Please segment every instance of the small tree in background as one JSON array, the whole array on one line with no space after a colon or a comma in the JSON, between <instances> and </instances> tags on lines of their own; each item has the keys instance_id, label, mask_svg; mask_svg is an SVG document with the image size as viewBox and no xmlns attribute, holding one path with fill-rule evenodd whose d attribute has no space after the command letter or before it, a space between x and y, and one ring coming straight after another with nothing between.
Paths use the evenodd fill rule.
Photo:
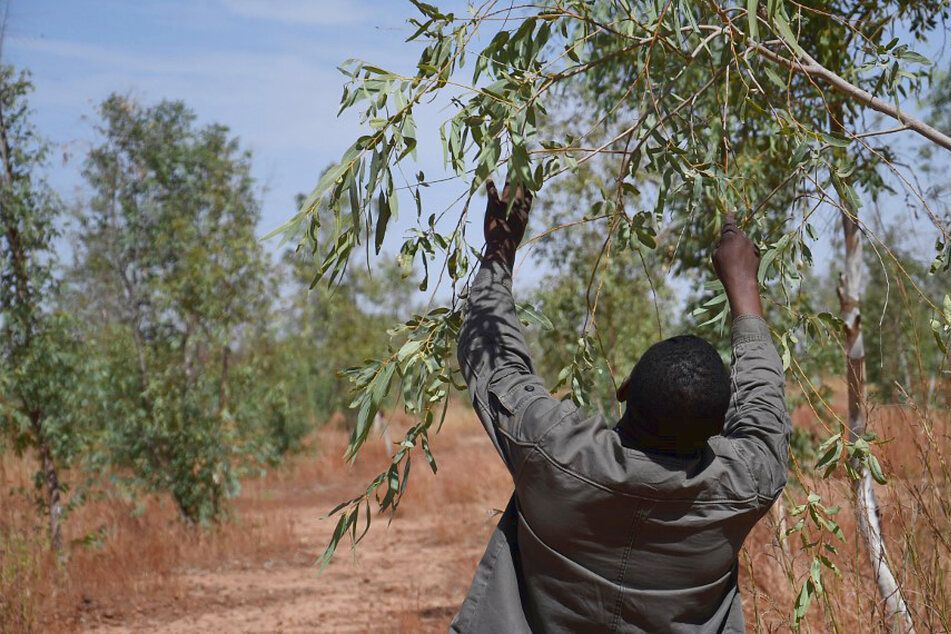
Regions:
<instances>
[{"instance_id":1,"label":"small tree in background","mask_svg":"<svg viewBox=\"0 0 951 634\"><path fill-rule=\"evenodd\" d=\"M944 408L951 404L943 388L942 376L945 354L933 336L930 323L934 314L933 305L940 306L948 286L943 276L931 274L927 266L919 261L898 236L898 228L893 226L881 231L885 243L890 246L890 253L870 249L865 255L867 274L867 285L864 296L867 329L866 342L867 376L869 384L876 394L876 400L884 402L901 402L910 400ZM919 294L926 296L929 302L920 301Z\"/></svg>"},{"instance_id":2,"label":"small tree in background","mask_svg":"<svg viewBox=\"0 0 951 634\"><path fill-rule=\"evenodd\" d=\"M35 479L40 504L48 518L50 546L58 552L63 548L62 524L68 486L63 474L86 441L82 399L83 353L72 320L56 308L60 287L54 276L55 246L63 211L60 203L39 174L48 149L30 124L27 97L32 89L28 76L7 65L0 65L0 239L0 430L18 453L31 448L40 464Z\"/></svg>"},{"instance_id":3,"label":"small tree in background","mask_svg":"<svg viewBox=\"0 0 951 634\"><path fill-rule=\"evenodd\" d=\"M149 108L114 94L101 105L101 142L88 156L84 173L95 195L80 215L79 251L73 276L80 290L76 297L96 330L91 334L108 353L103 417L107 444L116 463L130 468L138 481L151 489L170 492L183 518L190 522L220 518L226 497L236 492L240 468L252 466L271 453L266 416L281 417L281 400L250 389L260 368L242 363L252 352L244 347L269 309L273 291L267 287L268 260L254 234L260 211L250 172L250 157L222 125L196 126L195 115L180 102L162 102Z\"/></svg>"}]
</instances>

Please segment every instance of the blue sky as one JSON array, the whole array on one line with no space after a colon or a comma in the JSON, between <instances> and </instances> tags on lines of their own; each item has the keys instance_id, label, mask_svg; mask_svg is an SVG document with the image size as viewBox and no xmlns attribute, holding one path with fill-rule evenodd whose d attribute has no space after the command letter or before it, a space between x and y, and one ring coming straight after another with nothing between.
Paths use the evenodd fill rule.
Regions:
<instances>
[{"instance_id":1,"label":"blue sky","mask_svg":"<svg viewBox=\"0 0 951 634\"><path fill-rule=\"evenodd\" d=\"M419 49L402 43L409 33L405 20L410 4L397 1L347 0L270 0L228 0L166 1L91 0L76 2L41 0L13 0L10 4L3 55L6 62L31 70L36 89L31 99L35 123L57 150L50 168L50 183L67 198L73 198L80 181L81 160L95 138L92 131L96 105L113 91L129 94L149 103L163 98L184 100L204 122L216 121L229 126L253 152L256 176L265 190L261 234L283 222L293 213L294 194L311 189L321 169L337 159L359 133L358 121L351 115L335 118L343 81L336 67L350 56L381 61L395 69L411 69Z\"/></svg>"},{"instance_id":2,"label":"blue sky","mask_svg":"<svg viewBox=\"0 0 951 634\"><path fill-rule=\"evenodd\" d=\"M12 0L9 5L2 60L32 71L36 90L31 99L35 123L56 149L49 173L50 182L68 202L83 196L80 172L83 157L94 141L95 106L113 91L131 95L148 104L164 98L183 100L196 111L201 121L226 123L254 155L254 172L263 191L263 218L258 232L262 236L292 216L294 195L311 190L321 169L334 162L362 131L354 115L336 116L343 80L336 67L347 58L362 58L396 71L411 72L421 47L403 41L412 32L405 19L416 11L407 0L83 0ZM420 128L419 166L431 178L442 173L442 155L436 125L446 117L439 103L416 113ZM459 184L428 189L430 212L442 210L460 191ZM405 213L385 245L395 251L411 214ZM931 254L933 241L926 223L917 223L924 233L918 241L922 254ZM886 200L887 215L895 215L907 200L899 196ZM815 250L820 260L827 260L831 252L827 239ZM440 5L464 13L465 2L441 0ZM830 234L838 229L834 213L821 228ZM889 137L908 148L911 134ZM934 56L945 42L934 42L924 54ZM530 278L538 274L529 264ZM903 105L914 112L917 104ZM408 199L400 208L410 209Z\"/></svg>"}]
</instances>

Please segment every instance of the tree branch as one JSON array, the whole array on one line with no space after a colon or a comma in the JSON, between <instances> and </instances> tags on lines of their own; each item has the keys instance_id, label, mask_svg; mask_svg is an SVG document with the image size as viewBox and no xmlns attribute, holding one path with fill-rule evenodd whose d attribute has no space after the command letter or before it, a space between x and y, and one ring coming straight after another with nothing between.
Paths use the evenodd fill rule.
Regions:
<instances>
[{"instance_id":1,"label":"tree branch","mask_svg":"<svg viewBox=\"0 0 951 634\"><path fill-rule=\"evenodd\" d=\"M755 42L751 48L769 60L782 65L794 71L820 80L832 87L835 91L859 103L896 120L906 128L914 131L946 150L951 151L951 137L910 114L901 112L898 108L874 96L863 89L856 86L822 65L803 50L802 55L805 63L788 59Z\"/></svg>"}]
</instances>

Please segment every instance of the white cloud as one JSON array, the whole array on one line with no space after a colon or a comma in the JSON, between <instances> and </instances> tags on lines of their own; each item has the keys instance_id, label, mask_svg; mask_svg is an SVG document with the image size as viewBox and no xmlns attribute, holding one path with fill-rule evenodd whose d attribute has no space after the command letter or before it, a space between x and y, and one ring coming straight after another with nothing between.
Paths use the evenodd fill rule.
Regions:
<instances>
[{"instance_id":1,"label":"white cloud","mask_svg":"<svg viewBox=\"0 0 951 634\"><path fill-rule=\"evenodd\" d=\"M7 38L8 51L19 65L33 70L36 90L30 101L45 135L76 158L57 168L56 181L66 189L80 183L78 159L94 140L91 123L96 105L111 92L130 94L148 104L164 98L185 100L203 123L215 121L228 126L255 155L255 174L265 186L263 232L274 228L289 217L294 194L312 188L321 169L336 159L363 130L350 111L338 119L336 115L344 78L335 68L346 57L362 57L398 70L413 67L418 47L403 44L404 34L376 24L396 22L392 8L374 5L374 13L367 15L368 0L347 4L338 0L307 3L286 0L255 5L246 0L210 0L195 14L170 26L160 14L139 25L144 37L96 37L52 28L46 36L13 35ZM436 105L427 105L419 115L420 134L430 141L420 145L420 168L433 175L441 169L442 155L438 140ZM238 16L254 14L264 18L305 23L303 28L262 28ZM332 25L353 19L361 21L345 27L317 28L314 24ZM431 200L439 209L449 201L434 195Z\"/></svg>"},{"instance_id":2,"label":"white cloud","mask_svg":"<svg viewBox=\"0 0 951 634\"><path fill-rule=\"evenodd\" d=\"M131 53L126 50L116 50L115 48L83 42L42 38L14 38L11 43L19 51L43 54L67 59L72 62L83 62L99 66L105 66L129 72L178 72L182 65L168 58Z\"/></svg>"},{"instance_id":3,"label":"white cloud","mask_svg":"<svg viewBox=\"0 0 951 634\"><path fill-rule=\"evenodd\" d=\"M290 49L263 51L216 49L197 50L186 48L173 54L131 50L127 47L64 39L16 38L11 41L17 53L37 61L45 60L44 67L65 70L55 80L47 74L37 78L36 106L75 107L78 101L97 102L113 91L141 96L145 102L163 98L183 99L202 116L228 124L257 149L273 150L329 147L344 149L359 131L354 113L337 120L339 100L345 78L334 68L342 51L328 49L317 42ZM373 58L394 62L409 58L403 50L388 48L376 41L359 45Z\"/></svg>"},{"instance_id":4,"label":"white cloud","mask_svg":"<svg viewBox=\"0 0 951 634\"><path fill-rule=\"evenodd\" d=\"M220 0L221 4L230 12L241 16L282 22L292 24L303 24L323 26L332 26L363 21L372 16L372 12L369 6L356 0Z\"/></svg>"},{"instance_id":5,"label":"white cloud","mask_svg":"<svg viewBox=\"0 0 951 634\"><path fill-rule=\"evenodd\" d=\"M111 91L144 93L148 100L165 97L184 99L201 113L248 125L241 132L260 147L300 147L302 143L327 137L328 127L332 132L337 126L329 125L335 118L338 96L342 87L342 76L333 68L291 52L254 53L239 51L211 51L186 54L174 57L140 54L95 44L62 40L16 40L17 49L69 60L68 64L83 67L86 72L57 82L55 91L44 91L38 95L46 105L75 106L77 96L98 101Z\"/></svg>"}]
</instances>

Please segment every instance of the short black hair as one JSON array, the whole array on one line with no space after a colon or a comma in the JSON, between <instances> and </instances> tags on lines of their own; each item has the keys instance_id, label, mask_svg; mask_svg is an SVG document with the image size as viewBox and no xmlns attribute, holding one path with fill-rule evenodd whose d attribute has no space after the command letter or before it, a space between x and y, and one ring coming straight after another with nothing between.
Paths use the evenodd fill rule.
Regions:
<instances>
[{"instance_id":1,"label":"short black hair","mask_svg":"<svg viewBox=\"0 0 951 634\"><path fill-rule=\"evenodd\" d=\"M670 338L655 344L644 353L632 370L626 398L629 411L634 415L634 422L650 435L675 442L679 447L701 447L710 437L721 433L731 396L729 375L720 356L713 346L701 338L689 334Z\"/></svg>"}]
</instances>

